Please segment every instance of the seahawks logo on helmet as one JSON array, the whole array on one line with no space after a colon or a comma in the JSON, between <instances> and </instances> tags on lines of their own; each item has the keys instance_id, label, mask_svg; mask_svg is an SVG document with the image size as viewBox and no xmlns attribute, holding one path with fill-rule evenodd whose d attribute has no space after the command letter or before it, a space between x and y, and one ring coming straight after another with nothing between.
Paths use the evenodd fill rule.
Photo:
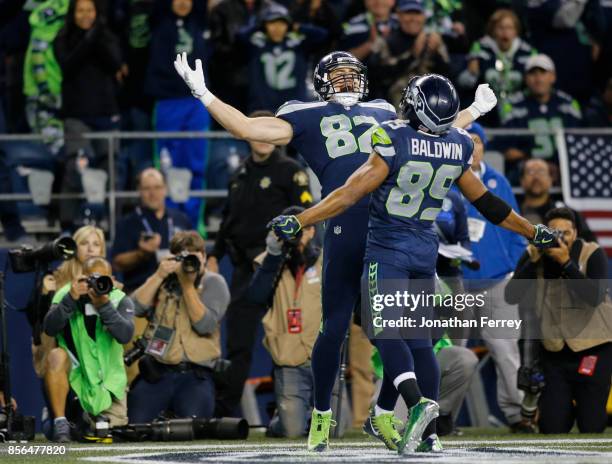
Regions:
<instances>
[{"instance_id":1,"label":"seahawks logo on helmet","mask_svg":"<svg viewBox=\"0 0 612 464\"><path fill-rule=\"evenodd\" d=\"M345 106L351 106L362 100L366 97L368 92L367 69L355 56L348 52L341 51L337 51L324 56L317 65L314 72L313 84L315 89L321 100L326 101L334 101ZM334 70L341 68L348 68L354 71L334 76L332 80L331 74Z\"/></svg>"},{"instance_id":2,"label":"seahawks logo on helmet","mask_svg":"<svg viewBox=\"0 0 612 464\"><path fill-rule=\"evenodd\" d=\"M417 129L434 134L441 134L449 130L459 111L459 98L453 84L446 78L437 74L428 74L421 76L417 76L411 79L408 85L404 90L400 104L400 109L405 119L409 120L410 124Z\"/></svg>"}]
</instances>

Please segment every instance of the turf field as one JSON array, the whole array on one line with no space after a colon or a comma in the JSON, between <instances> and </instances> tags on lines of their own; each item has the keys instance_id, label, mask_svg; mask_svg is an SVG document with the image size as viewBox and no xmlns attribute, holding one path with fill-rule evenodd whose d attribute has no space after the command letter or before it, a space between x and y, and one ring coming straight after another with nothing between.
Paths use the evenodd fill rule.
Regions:
<instances>
[{"instance_id":1,"label":"turf field","mask_svg":"<svg viewBox=\"0 0 612 464\"><path fill-rule=\"evenodd\" d=\"M612 463L612 428L603 435L580 435L576 434L559 436L501 434L495 430L466 429L463 436L444 439L445 452L441 454L414 454L400 457L384 448L382 444L358 432L350 432L345 438L333 440L329 453L313 454L306 451L304 441L273 439L266 438L260 433L253 432L247 441L208 441L152 443L72 444L66 447L64 454L47 454L63 450L47 448L48 442L41 440L26 444L0 444L0 463L60 463L64 464L111 463L137 464L234 463L281 463L304 462L365 463L409 462L414 463L493 463L497 464L512 463L526 464L531 463ZM9 446L20 446L19 450L30 454L15 455L15 449Z\"/></svg>"}]
</instances>

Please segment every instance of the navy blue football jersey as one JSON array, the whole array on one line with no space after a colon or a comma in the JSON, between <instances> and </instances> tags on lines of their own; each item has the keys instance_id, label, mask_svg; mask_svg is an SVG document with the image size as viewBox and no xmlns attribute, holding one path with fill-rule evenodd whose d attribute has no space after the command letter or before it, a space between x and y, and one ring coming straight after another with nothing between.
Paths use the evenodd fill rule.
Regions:
<instances>
[{"instance_id":1,"label":"navy blue football jersey","mask_svg":"<svg viewBox=\"0 0 612 464\"><path fill-rule=\"evenodd\" d=\"M290 145L299 152L317 176L321 184L323 197L344 184L348 177L365 162L372 151L371 139L373 131L382 122L397 117L394 107L384 100L376 100L369 102L360 102L348 108L334 102L308 102L290 101L279 108L276 116L290 123L293 129L293 138ZM369 196L358 202L357 207L367 207Z\"/></svg>"},{"instance_id":2,"label":"navy blue football jersey","mask_svg":"<svg viewBox=\"0 0 612 464\"><path fill-rule=\"evenodd\" d=\"M388 165L389 173L384 182L373 192L370 204L370 217L368 241L368 251L379 250L378 260L389 262L383 256L388 253L392 255L396 252L409 255L411 248L418 248L419 244L414 242L414 232L418 231L418 236L432 243L437 243L437 235L432 225L441 210L444 199L454 182L471 164L474 145L468 133L461 129L451 128L448 133L438 136L424 133L414 129L404 120L386 121L373 131L372 138L372 147ZM433 251L432 259L434 264L437 251L437 246Z\"/></svg>"}]
</instances>

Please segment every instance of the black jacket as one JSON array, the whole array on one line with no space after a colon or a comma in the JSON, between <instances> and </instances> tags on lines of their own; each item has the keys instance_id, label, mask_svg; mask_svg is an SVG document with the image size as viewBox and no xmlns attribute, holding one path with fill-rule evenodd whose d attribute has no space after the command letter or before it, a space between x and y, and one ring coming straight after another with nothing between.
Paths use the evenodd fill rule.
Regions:
<instances>
[{"instance_id":1,"label":"black jacket","mask_svg":"<svg viewBox=\"0 0 612 464\"><path fill-rule=\"evenodd\" d=\"M64 117L86 117L111 116L119 113L117 97L117 82L115 76L122 63L121 51L118 38L104 25L100 23L96 23L93 28L87 31L82 30L73 25L65 25L54 41L54 52L63 72L62 89L62 113Z\"/></svg>"},{"instance_id":2,"label":"black jacket","mask_svg":"<svg viewBox=\"0 0 612 464\"><path fill-rule=\"evenodd\" d=\"M251 265L253 259L265 249L266 226L268 222L288 207L297 205L307 207L311 204L312 198L310 193L307 174L296 161L278 152L274 152L265 162L256 162L249 156L230 181L229 194L223 213L222 223L211 255L221 259L227 252L234 262Z\"/></svg>"}]
</instances>

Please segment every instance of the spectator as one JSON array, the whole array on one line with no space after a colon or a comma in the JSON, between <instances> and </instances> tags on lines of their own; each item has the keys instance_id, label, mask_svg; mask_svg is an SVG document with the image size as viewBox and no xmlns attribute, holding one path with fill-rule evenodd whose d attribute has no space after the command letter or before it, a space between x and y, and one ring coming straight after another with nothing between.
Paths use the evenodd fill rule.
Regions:
<instances>
[{"instance_id":1,"label":"spectator","mask_svg":"<svg viewBox=\"0 0 612 464\"><path fill-rule=\"evenodd\" d=\"M248 45L249 77L249 98L248 105L249 111L262 110L274 111L288 100L307 100L306 87L306 76L308 69L308 54L312 47L323 42L327 37L327 33L324 29L306 24L294 24L287 9L281 5L273 3L263 9L261 16L261 23L241 29L240 36Z\"/></svg>"},{"instance_id":2,"label":"spectator","mask_svg":"<svg viewBox=\"0 0 612 464\"><path fill-rule=\"evenodd\" d=\"M383 42L398 25L397 17L392 12L396 0L364 0L366 12L353 17L343 24L343 34L340 41L340 49L348 51L357 57L361 61L366 63L371 53L378 50Z\"/></svg>"},{"instance_id":3,"label":"spectator","mask_svg":"<svg viewBox=\"0 0 612 464\"><path fill-rule=\"evenodd\" d=\"M26 232L21 222L20 216L17 203L13 201L0 201L0 221L5 239L10 242L19 242L26 239ZM12 193L10 173L9 167L6 161L6 155L0 147L0 194Z\"/></svg>"},{"instance_id":4,"label":"spectator","mask_svg":"<svg viewBox=\"0 0 612 464\"><path fill-rule=\"evenodd\" d=\"M399 0L396 9L399 27L392 30L378 49L370 55L369 64L372 85L371 96L385 98L396 106L398 105L403 91L412 77L429 73L447 74L449 69L449 57L445 46L440 35L435 32L430 32L425 29L425 14L421 0Z\"/></svg>"},{"instance_id":5,"label":"spectator","mask_svg":"<svg viewBox=\"0 0 612 464\"><path fill-rule=\"evenodd\" d=\"M581 125L582 116L578 102L562 91L555 89L554 85L556 80L555 65L547 55L532 55L527 61L525 66L526 74L525 79L527 90L510 97L504 111L503 121L505 128L528 128L536 132L534 137L506 137L503 144L505 149L506 167L505 172L511 183L516 184L518 180L519 161L529 158L541 158L550 163L556 169L558 165L558 157L554 140L554 135L549 132L555 129L566 127L575 127ZM558 180L558 174L553 177Z\"/></svg>"},{"instance_id":6,"label":"spectator","mask_svg":"<svg viewBox=\"0 0 612 464\"><path fill-rule=\"evenodd\" d=\"M458 79L459 84L466 89L474 89L478 83L487 82L495 92L498 98L498 108L501 112L508 103L508 97L522 89L526 60L537 52L529 44L520 38L521 28L519 17L512 11L507 9L498 9L489 19L487 26L487 34L473 45L468 57L467 69L462 72ZM491 112L489 117L488 125L499 126L499 113Z\"/></svg>"},{"instance_id":7,"label":"spectator","mask_svg":"<svg viewBox=\"0 0 612 464\"><path fill-rule=\"evenodd\" d=\"M270 307L263 319L265 335L263 343L274 361L274 389L277 411L270 423L267 434L271 436L297 438L305 434L312 407L313 383L310 361L312 351L319 329L321 317L321 284L322 262L321 251L312 243L315 233L315 226L305 227L297 243L284 245L271 231L266 238L266 251L254 259L258 265L249 288L249 296L253 302ZM291 207L284 210L284 214L297 214L305 209L298 207Z\"/></svg>"},{"instance_id":8,"label":"spectator","mask_svg":"<svg viewBox=\"0 0 612 464\"><path fill-rule=\"evenodd\" d=\"M98 12L97 5L93 0L72 0L66 18L66 23L57 36L54 43L54 50L63 73L62 88L62 106L61 113L64 120L65 131L68 136L65 151L69 158L65 163L61 184L61 193L73 193L82 191L81 172L86 166L106 169L108 149L106 141L98 140L91 143L79 137L81 133L93 131L109 131L119 129L120 118L117 97L117 84L123 77L121 51L118 39L107 27ZM79 214L80 200L70 200L63 203L59 212L61 227L65 230L71 230L75 221Z\"/></svg>"},{"instance_id":9,"label":"spectator","mask_svg":"<svg viewBox=\"0 0 612 464\"><path fill-rule=\"evenodd\" d=\"M190 60L202 59L206 61L210 50L206 39L204 26L205 14L201 9L203 2L198 2L194 4L192 0L174 0L164 3L172 6L168 9L164 9L152 29L149 63L144 84L146 93L155 99L153 129L157 131L206 131L210 126L210 117L204 106L198 100L193 98L171 64L178 53L186 53ZM156 148L156 157L164 171L172 167L189 169L192 173L191 190L202 190L205 186L204 182L207 162L207 141L203 139L159 139ZM202 210L204 201L199 198L191 198L183 205L168 204L184 211L196 227L203 233Z\"/></svg>"},{"instance_id":10,"label":"spectator","mask_svg":"<svg viewBox=\"0 0 612 464\"><path fill-rule=\"evenodd\" d=\"M67 397L70 391L74 393L84 411L89 414L92 423L101 422L105 416L111 427L127 424L126 394L127 379L123 362L123 344L130 340L134 329L132 320L134 308L131 299L115 287L108 295L97 292L87 279L103 276L111 277L111 265L100 256L89 257L82 264L83 274L77 275L73 281L62 286L54 295L51 307L44 320L44 329L47 335L56 337L59 347L52 350L48 356L48 366L45 378L46 387L54 418L54 440L60 442L70 441L70 426L65 415Z\"/></svg>"},{"instance_id":11,"label":"spectator","mask_svg":"<svg viewBox=\"0 0 612 464\"><path fill-rule=\"evenodd\" d=\"M209 21L209 27L214 50L210 60L210 66L206 66L210 76L211 87L222 101L226 102L244 112L247 111L249 84L250 84L247 66L248 61L245 50L238 40L238 31L259 15L263 2L259 0L221 0L211 11Z\"/></svg>"},{"instance_id":12,"label":"spectator","mask_svg":"<svg viewBox=\"0 0 612 464\"><path fill-rule=\"evenodd\" d=\"M39 4L32 12L29 19L31 29L30 40L24 63L24 93L26 97L26 116L31 130L36 133L41 133L46 136L45 141L52 153L57 154L63 145L63 124L60 118L62 83L62 71L55 57L53 43L58 33L64 25L65 17L69 8L70 0L48 0Z\"/></svg>"},{"instance_id":13,"label":"spectator","mask_svg":"<svg viewBox=\"0 0 612 464\"><path fill-rule=\"evenodd\" d=\"M531 43L539 52L551 57L557 68L558 88L570 94L582 104L586 103L592 94L595 75L594 64L601 50L601 44L606 28L604 15L599 0L582 0L578 1L564 0L539 0L527 2L526 9L526 19L529 26Z\"/></svg>"},{"instance_id":14,"label":"spectator","mask_svg":"<svg viewBox=\"0 0 612 464\"><path fill-rule=\"evenodd\" d=\"M612 303L607 293L607 256L597 243L585 241L577 237L576 223L572 211L567 208L556 208L547 212L545 220L547 225L562 232L558 247L546 249L542 252L535 250L531 244L519 262L513 278L506 290L506 298L515 303L523 300L523 295L535 295L535 310L540 322L542 348L540 363L546 383L539 399L539 422L540 432L548 434L570 433L575 421L581 433L603 433L607 425L606 403L609 395L612 373L612 327L611 323Z\"/></svg>"},{"instance_id":15,"label":"spectator","mask_svg":"<svg viewBox=\"0 0 612 464\"><path fill-rule=\"evenodd\" d=\"M240 401L244 383L248 377L257 326L265 311L265 306L250 303L244 294L253 275L253 259L265 250L266 224L290 205L309 206L312 201L307 174L295 161L282 154L271 144L250 142L251 154L233 176L229 186L229 196L223 212L222 222L213 249L209 255L207 266L210 271L218 272L219 261L228 253L234 267L231 284L232 299L227 313L227 354L232 364L226 376L226 385L219 385L216 416L231 416L237 414L236 409ZM249 117L272 116L269 112L255 112Z\"/></svg>"},{"instance_id":16,"label":"spectator","mask_svg":"<svg viewBox=\"0 0 612 464\"><path fill-rule=\"evenodd\" d=\"M459 0L451 0L443 2L439 2L434 0L425 0L424 3L427 19L427 27L441 35L451 54L464 54L468 51L469 43L466 31L462 2Z\"/></svg>"},{"instance_id":17,"label":"spectator","mask_svg":"<svg viewBox=\"0 0 612 464\"><path fill-rule=\"evenodd\" d=\"M299 24L307 23L325 29L328 33L328 37L326 41L322 43L312 52L317 57L323 56L328 53L334 48L342 33L342 24L330 0L297 0L293 5L290 11L290 15L295 22Z\"/></svg>"},{"instance_id":18,"label":"spectator","mask_svg":"<svg viewBox=\"0 0 612 464\"><path fill-rule=\"evenodd\" d=\"M122 113L121 124L123 131L150 131L151 127L153 102L151 97L145 93L143 86L150 54L151 34L151 27L154 17L156 1L152 0L123 0L125 11L121 11L121 15L118 19L117 29L122 31L121 40L127 67L122 70L124 79L119 98ZM117 162L117 189L121 190L126 189L130 190L134 187L133 182L143 169L152 165L151 154L153 150L152 142L149 138L142 140L122 140L120 156ZM125 70L130 71L125 75Z\"/></svg>"},{"instance_id":19,"label":"spectator","mask_svg":"<svg viewBox=\"0 0 612 464\"><path fill-rule=\"evenodd\" d=\"M612 75L608 80L601 96L592 98L588 107L585 112L585 121L587 126L594 127L608 127L612 126Z\"/></svg>"},{"instance_id":20,"label":"spectator","mask_svg":"<svg viewBox=\"0 0 612 464\"><path fill-rule=\"evenodd\" d=\"M166 206L167 187L163 176L160 171L150 168L143 171L139 176L138 187L140 198L140 206L136 207L135 211L119 220L116 227L115 240L113 246L113 265L116 270L123 273L125 288L128 293L133 291L142 285L150 275L154 273L159 263L168 253L170 241L176 233L182 230L191 230L192 226L187 216L180 211Z\"/></svg>"},{"instance_id":21,"label":"spectator","mask_svg":"<svg viewBox=\"0 0 612 464\"><path fill-rule=\"evenodd\" d=\"M466 201L471 246L474 257L480 264L479 269L472 269L468 266L464 266L465 286L472 292L485 293L487 305L483 310L499 318L509 319L518 318L518 306L507 304L504 298L504 290L520 257L525 250L526 242L521 236L492 225L477 211L472 204ZM498 338L494 332L482 327L480 333L494 361L497 375L497 393L498 403L513 432L533 433L530 424L523 423L521 413L522 394L517 388L517 373L520 363L519 347L516 338ZM472 169L479 177L487 188L508 203L515 210L519 210L508 180L476 155L472 161ZM481 141L486 148L487 141L484 131L480 125L474 123L466 129ZM473 311L464 311L465 316Z\"/></svg>"},{"instance_id":22,"label":"spectator","mask_svg":"<svg viewBox=\"0 0 612 464\"><path fill-rule=\"evenodd\" d=\"M174 255L161 261L157 270L133 294L137 316L147 318L150 322L144 337L148 342L145 356L140 361L140 374L132 383L128 400L130 423L149 423L164 411L170 411L177 417L185 418L190 417L211 418L214 410L215 387L212 372L221 355L219 324L225 313L230 298L226 282L221 275L205 270L205 242L196 231L185 231L175 234L170 243L170 252ZM195 255L199 261L199 268L188 270L173 257L186 254Z\"/></svg>"},{"instance_id":23,"label":"spectator","mask_svg":"<svg viewBox=\"0 0 612 464\"><path fill-rule=\"evenodd\" d=\"M532 159L526 161L521 165L520 178L521 187L523 188L525 197L520 209L523 216L533 223L542 223L547 212L555 208L566 206L562 201L554 199L550 192L552 184L552 178L549 165L544 161L539 159ZM596 242L597 240L584 219L577 211L573 211L576 223L578 233L578 237L590 242Z\"/></svg>"}]
</instances>

